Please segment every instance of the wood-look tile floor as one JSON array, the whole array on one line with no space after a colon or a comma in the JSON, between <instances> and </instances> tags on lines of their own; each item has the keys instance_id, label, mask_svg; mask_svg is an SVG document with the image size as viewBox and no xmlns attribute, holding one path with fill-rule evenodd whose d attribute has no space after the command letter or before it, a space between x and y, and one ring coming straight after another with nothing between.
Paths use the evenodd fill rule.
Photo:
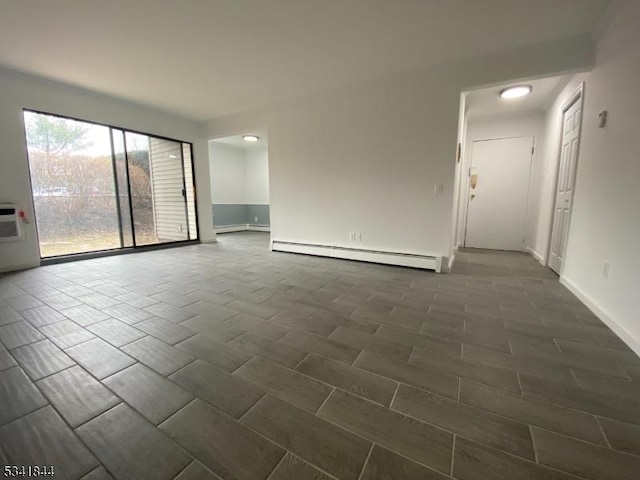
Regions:
<instances>
[{"instance_id":1,"label":"wood-look tile floor","mask_svg":"<svg viewBox=\"0 0 640 480\"><path fill-rule=\"evenodd\" d=\"M640 479L640 359L558 282L556 275L525 254L484 251L461 251L452 275L417 270L269 252L266 233L221 234L218 244L192 246L49 266L0 276L0 465L53 465L57 479L116 479L365 480L388 479L623 480Z\"/></svg>"}]
</instances>

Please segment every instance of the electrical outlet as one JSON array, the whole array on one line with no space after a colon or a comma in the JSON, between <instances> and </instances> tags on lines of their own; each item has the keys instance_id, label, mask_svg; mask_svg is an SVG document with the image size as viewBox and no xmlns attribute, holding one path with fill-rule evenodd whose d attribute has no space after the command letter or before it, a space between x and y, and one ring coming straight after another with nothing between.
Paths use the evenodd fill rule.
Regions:
<instances>
[{"instance_id":1,"label":"electrical outlet","mask_svg":"<svg viewBox=\"0 0 640 480\"><path fill-rule=\"evenodd\" d=\"M433 194L443 194L444 192L444 184L434 184Z\"/></svg>"},{"instance_id":2,"label":"electrical outlet","mask_svg":"<svg viewBox=\"0 0 640 480\"><path fill-rule=\"evenodd\" d=\"M256 215L254 218L254 222L257 223L258 222L258 218Z\"/></svg>"},{"instance_id":3,"label":"electrical outlet","mask_svg":"<svg viewBox=\"0 0 640 480\"><path fill-rule=\"evenodd\" d=\"M360 232L356 232L356 242L358 243L362 243L362 233Z\"/></svg>"},{"instance_id":4,"label":"electrical outlet","mask_svg":"<svg viewBox=\"0 0 640 480\"><path fill-rule=\"evenodd\" d=\"M355 241L355 232L349 232L348 237L349 242L354 243Z\"/></svg>"},{"instance_id":5,"label":"electrical outlet","mask_svg":"<svg viewBox=\"0 0 640 480\"><path fill-rule=\"evenodd\" d=\"M610 263L609 261L605 261L603 269L602 274L605 279L607 279L609 278L610 268Z\"/></svg>"},{"instance_id":6,"label":"electrical outlet","mask_svg":"<svg viewBox=\"0 0 640 480\"><path fill-rule=\"evenodd\" d=\"M177 231L181 233L183 232L183 225L181 224L180 223L177 227Z\"/></svg>"}]
</instances>

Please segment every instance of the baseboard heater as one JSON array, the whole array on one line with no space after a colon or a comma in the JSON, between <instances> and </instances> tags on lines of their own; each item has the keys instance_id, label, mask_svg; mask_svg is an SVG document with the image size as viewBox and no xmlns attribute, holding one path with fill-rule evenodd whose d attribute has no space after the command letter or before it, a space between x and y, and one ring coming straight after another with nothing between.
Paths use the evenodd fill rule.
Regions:
<instances>
[{"instance_id":1,"label":"baseboard heater","mask_svg":"<svg viewBox=\"0 0 640 480\"><path fill-rule=\"evenodd\" d=\"M271 250L280 252L295 253L351 260L400 266L424 269L433 270L439 273L442 271L442 256L429 256L414 254L382 251L336 246L300 243L275 240L271 241Z\"/></svg>"}]
</instances>

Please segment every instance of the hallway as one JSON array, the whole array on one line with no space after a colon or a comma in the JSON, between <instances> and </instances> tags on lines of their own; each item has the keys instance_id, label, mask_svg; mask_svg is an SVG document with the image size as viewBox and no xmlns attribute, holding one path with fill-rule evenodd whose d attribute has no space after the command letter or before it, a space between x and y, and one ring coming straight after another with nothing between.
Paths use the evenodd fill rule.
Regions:
<instances>
[{"instance_id":1,"label":"hallway","mask_svg":"<svg viewBox=\"0 0 640 480\"><path fill-rule=\"evenodd\" d=\"M57 478L80 479L338 479L342 480L411 479L550 479L635 480L640 469L640 359L558 281L557 276L526 254L469 250L459 252L452 274L448 274L268 251L269 234L247 232L219 235L220 242L55 265L0 276L0 464L5 465L53 465Z\"/></svg>"}]
</instances>

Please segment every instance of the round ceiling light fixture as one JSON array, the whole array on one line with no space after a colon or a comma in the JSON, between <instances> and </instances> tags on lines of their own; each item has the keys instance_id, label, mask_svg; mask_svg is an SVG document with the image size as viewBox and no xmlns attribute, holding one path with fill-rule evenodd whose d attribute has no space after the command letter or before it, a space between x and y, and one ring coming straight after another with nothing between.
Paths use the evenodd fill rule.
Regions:
<instances>
[{"instance_id":1,"label":"round ceiling light fixture","mask_svg":"<svg viewBox=\"0 0 640 480\"><path fill-rule=\"evenodd\" d=\"M255 135L243 135L242 139L248 142L257 142L259 139L259 137Z\"/></svg>"},{"instance_id":2,"label":"round ceiling light fixture","mask_svg":"<svg viewBox=\"0 0 640 480\"><path fill-rule=\"evenodd\" d=\"M500 97L504 99L514 99L524 97L530 94L533 89L531 85L516 85L518 86L513 86L503 89L500 93Z\"/></svg>"}]
</instances>

